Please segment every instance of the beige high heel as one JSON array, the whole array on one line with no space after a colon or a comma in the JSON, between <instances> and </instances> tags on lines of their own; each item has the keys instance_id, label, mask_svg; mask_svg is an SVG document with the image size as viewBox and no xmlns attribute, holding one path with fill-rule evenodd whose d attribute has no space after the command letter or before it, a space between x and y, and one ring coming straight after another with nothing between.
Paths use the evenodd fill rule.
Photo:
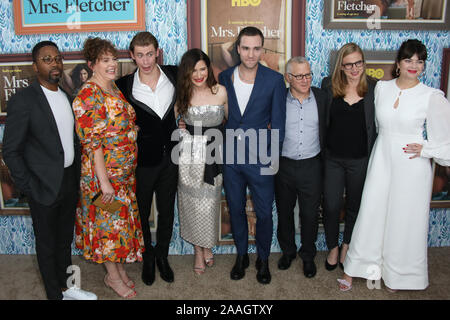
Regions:
<instances>
[{"instance_id":1,"label":"beige high heel","mask_svg":"<svg viewBox=\"0 0 450 320\"><path fill-rule=\"evenodd\" d=\"M206 266L211 267L214 265L214 257L212 253L211 249L209 249L207 250L211 252L211 256L209 257L204 257L204 259ZM205 253L205 248L204 251Z\"/></svg>"},{"instance_id":2,"label":"beige high heel","mask_svg":"<svg viewBox=\"0 0 450 320\"><path fill-rule=\"evenodd\" d=\"M193 271L198 275L202 275L205 271L205 266L203 263L204 263L204 259L203 256L201 260L200 260L202 263L202 266L200 266L196 265L197 258L201 252L202 254L203 250L194 248L195 255L194 260L194 266ZM200 250L200 253L199 252Z\"/></svg>"},{"instance_id":3,"label":"beige high heel","mask_svg":"<svg viewBox=\"0 0 450 320\"><path fill-rule=\"evenodd\" d=\"M130 280L126 282L124 281L123 280L123 279L125 276L129 277L126 275L126 271L124 269L123 271L119 270L119 273L122 279L123 282L130 288L133 289L135 288L135 284L133 280L129 279Z\"/></svg>"},{"instance_id":4,"label":"beige high heel","mask_svg":"<svg viewBox=\"0 0 450 320\"><path fill-rule=\"evenodd\" d=\"M136 297L137 293L132 289L127 286L127 288L130 289L123 294L120 294L116 288L118 287L116 286L122 284L126 286L126 285L121 279L115 280L113 280L109 278L109 274L107 273L104 278L104 282L106 286L112 289L117 294L121 297L126 299L130 299Z\"/></svg>"}]
</instances>

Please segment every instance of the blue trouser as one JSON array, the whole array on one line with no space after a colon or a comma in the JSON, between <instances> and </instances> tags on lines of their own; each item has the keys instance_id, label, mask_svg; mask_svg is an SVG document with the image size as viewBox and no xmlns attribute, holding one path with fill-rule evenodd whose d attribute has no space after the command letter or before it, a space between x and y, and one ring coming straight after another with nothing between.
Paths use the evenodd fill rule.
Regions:
<instances>
[{"instance_id":1,"label":"blue trouser","mask_svg":"<svg viewBox=\"0 0 450 320\"><path fill-rule=\"evenodd\" d=\"M248 251L248 226L245 208L246 204L246 193L247 185L250 190L254 208L257 217L256 228L256 247L259 258L266 261L269 257L272 240L273 231L272 210L272 206L274 198L274 176L270 175L260 175L261 166L257 165L224 165L223 169L224 185L226 196L230 214L231 225L234 241L239 255L245 255Z\"/></svg>"}]
</instances>

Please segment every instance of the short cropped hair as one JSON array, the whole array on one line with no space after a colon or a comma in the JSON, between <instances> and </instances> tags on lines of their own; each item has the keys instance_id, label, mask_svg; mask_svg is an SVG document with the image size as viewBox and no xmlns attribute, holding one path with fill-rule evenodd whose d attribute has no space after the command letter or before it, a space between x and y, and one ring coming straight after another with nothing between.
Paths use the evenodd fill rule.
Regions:
<instances>
[{"instance_id":1,"label":"short cropped hair","mask_svg":"<svg viewBox=\"0 0 450 320\"><path fill-rule=\"evenodd\" d=\"M241 38L244 36L260 36L260 37L262 41L262 47L264 44L264 36L260 29L256 28L257 27L248 26L241 30L237 38L236 43L236 47L240 46Z\"/></svg>"},{"instance_id":2,"label":"short cropped hair","mask_svg":"<svg viewBox=\"0 0 450 320\"><path fill-rule=\"evenodd\" d=\"M308 60L305 57L301 56L298 56L290 58L286 64L286 72L290 72L291 71L291 67L292 63L303 64L307 64L308 66L310 65Z\"/></svg>"},{"instance_id":3,"label":"short cropped hair","mask_svg":"<svg viewBox=\"0 0 450 320\"><path fill-rule=\"evenodd\" d=\"M59 50L58 46L53 42L51 41L43 41L38 43L33 47L32 52L32 58L33 62L36 62L39 54L40 49L47 46L52 46Z\"/></svg>"},{"instance_id":4,"label":"short cropped hair","mask_svg":"<svg viewBox=\"0 0 450 320\"><path fill-rule=\"evenodd\" d=\"M146 31L144 32L140 32L135 35L130 43L129 48L130 51L134 53L134 50L135 46L144 46L153 45L155 49L156 50L157 50L159 45L157 40L155 36L151 33Z\"/></svg>"}]
</instances>

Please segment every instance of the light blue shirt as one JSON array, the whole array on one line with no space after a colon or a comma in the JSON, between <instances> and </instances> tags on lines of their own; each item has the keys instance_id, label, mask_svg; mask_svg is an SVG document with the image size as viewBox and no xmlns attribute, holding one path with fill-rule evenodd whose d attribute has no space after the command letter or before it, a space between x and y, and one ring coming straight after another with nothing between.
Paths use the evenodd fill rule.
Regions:
<instances>
[{"instance_id":1,"label":"light blue shirt","mask_svg":"<svg viewBox=\"0 0 450 320\"><path fill-rule=\"evenodd\" d=\"M285 138L283 143L282 156L295 160L309 159L320 153L319 125L318 113L316 99L311 89L310 94L302 103L297 99L293 97L290 90L288 91L286 103L286 117Z\"/></svg>"}]
</instances>

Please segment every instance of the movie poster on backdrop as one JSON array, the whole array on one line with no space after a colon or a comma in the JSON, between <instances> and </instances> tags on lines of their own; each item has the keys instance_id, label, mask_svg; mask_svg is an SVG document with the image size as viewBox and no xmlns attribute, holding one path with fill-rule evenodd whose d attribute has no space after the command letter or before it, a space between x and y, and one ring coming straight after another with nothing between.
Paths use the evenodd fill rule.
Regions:
<instances>
[{"instance_id":1,"label":"movie poster on backdrop","mask_svg":"<svg viewBox=\"0 0 450 320\"><path fill-rule=\"evenodd\" d=\"M286 62L290 57L290 31L290 27L291 0L202 0L202 48L209 56L212 62L214 74L217 77L220 72L232 66L236 65L239 61L238 55L234 44L237 36L242 29L247 26L255 26L261 30L265 38L263 52L261 59L262 64L283 74Z\"/></svg>"},{"instance_id":2,"label":"movie poster on backdrop","mask_svg":"<svg viewBox=\"0 0 450 320\"><path fill-rule=\"evenodd\" d=\"M14 16L14 23L15 33L19 35L30 34L46 34L82 32L145 30L145 4L143 0L46 0L13 0Z\"/></svg>"},{"instance_id":3,"label":"movie poster on backdrop","mask_svg":"<svg viewBox=\"0 0 450 320\"><path fill-rule=\"evenodd\" d=\"M450 23L449 0L327 0L324 4L324 29L378 29L383 30L387 29L396 30L448 30Z\"/></svg>"},{"instance_id":4,"label":"movie poster on backdrop","mask_svg":"<svg viewBox=\"0 0 450 320\"><path fill-rule=\"evenodd\" d=\"M396 53L395 51L369 51L365 50L364 52L366 63L366 74L371 77L377 80L392 80L392 71L395 63Z\"/></svg>"}]
</instances>

